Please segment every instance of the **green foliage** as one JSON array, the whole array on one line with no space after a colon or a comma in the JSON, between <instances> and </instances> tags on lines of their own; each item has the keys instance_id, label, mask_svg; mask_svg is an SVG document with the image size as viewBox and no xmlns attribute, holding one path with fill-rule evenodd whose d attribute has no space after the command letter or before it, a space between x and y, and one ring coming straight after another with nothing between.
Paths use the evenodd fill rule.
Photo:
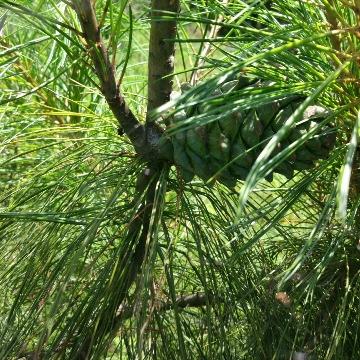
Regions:
<instances>
[{"instance_id":1,"label":"green foliage","mask_svg":"<svg viewBox=\"0 0 360 360\"><path fill-rule=\"evenodd\" d=\"M185 81L197 85L153 113L155 120L164 128L168 118L204 105L205 109L167 127L166 134L181 140L203 126L211 126L227 116L263 106L292 94L302 94L305 98L261 151L246 178L231 189L219 184L210 187L199 178L187 183L179 175L180 168L167 164L153 178L154 204L148 228L141 271L136 274L134 260L140 236L129 237L129 225L146 197L146 192L138 191L136 181L147 166L135 153L127 137L117 135L117 125L101 93L82 38L76 14L66 1L0 1L0 90L0 359L8 359L37 354L46 358L73 359L92 331L93 337L91 358L142 359L290 359L296 351L307 353L310 359L355 359L360 356L358 314L360 288L358 247L359 231L359 200L357 138L358 134L359 72L357 60L358 34L358 16L348 3L340 1L272 1L270 6L263 1L183 1L178 26L175 90ZM96 7L104 39L119 75L124 74L121 84L123 94L133 112L141 119L145 119L149 16L145 2L134 2L130 13L127 0L111 1L97 0ZM289 159L296 149L321 131L320 125L291 144L288 136L306 108L314 102L330 110L332 114L321 125L331 122L337 129L337 143L326 159L319 160L311 170L299 171L289 180L278 174L271 183L263 179ZM270 86L248 88L212 98L217 89L239 74L269 81ZM201 306L182 306L179 298L196 294L203 299ZM127 289L127 282L132 276L136 281ZM273 150L283 145L275 157Z\"/></svg>"}]
</instances>

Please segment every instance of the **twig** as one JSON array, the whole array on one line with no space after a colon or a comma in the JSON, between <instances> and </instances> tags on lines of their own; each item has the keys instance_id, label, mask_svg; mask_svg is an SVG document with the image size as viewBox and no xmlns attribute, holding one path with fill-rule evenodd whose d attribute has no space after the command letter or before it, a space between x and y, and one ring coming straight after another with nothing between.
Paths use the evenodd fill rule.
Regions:
<instances>
[{"instance_id":1,"label":"twig","mask_svg":"<svg viewBox=\"0 0 360 360\"><path fill-rule=\"evenodd\" d=\"M81 24L84 36L95 71L100 82L100 88L111 110L129 138L135 149L140 154L146 153L146 145L145 130L143 125L138 120L128 107L117 85L114 68L110 61L108 53L102 39L95 13L91 0L73 0L73 5Z\"/></svg>"},{"instance_id":2,"label":"twig","mask_svg":"<svg viewBox=\"0 0 360 360\"><path fill-rule=\"evenodd\" d=\"M55 19L45 17L35 12L30 10L24 6L21 5L11 1L6 0L2 0L2 7L16 13L24 14L29 15L36 18L49 25L55 24L60 26L60 28L65 28L76 34L81 35L81 34L78 30L71 26L63 22L59 21ZM59 28L56 29L59 30Z\"/></svg>"},{"instance_id":3,"label":"twig","mask_svg":"<svg viewBox=\"0 0 360 360\"><path fill-rule=\"evenodd\" d=\"M104 8L102 16L99 23L99 28L100 30L103 26L105 22L107 13L110 5L110 1L112 0L107 0L105 5Z\"/></svg>"},{"instance_id":4,"label":"twig","mask_svg":"<svg viewBox=\"0 0 360 360\"><path fill-rule=\"evenodd\" d=\"M116 85L120 88L121 85L125 74L130 57L131 49L132 45L133 31L133 17L131 8L129 5L129 29L128 44L125 58L122 71L118 81L118 85ZM116 52L114 52L114 59L115 61L115 56Z\"/></svg>"},{"instance_id":5,"label":"twig","mask_svg":"<svg viewBox=\"0 0 360 360\"><path fill-rule=\"evenodd\" d=\"M215 301L215 297L211 295L206 295L204 292L187 295L177 297L175 303L169 301L158 304L156 308L156 312L163 312L171 310L176 306L183 309L188 307L195 308L206 306L208 304L213 304ZM134 306L127 305L121 305L118 310L118 313L116 317L115 322L120 323L134 316Z\"/></svg>"},{"instance_id":6,"label":"twig","mask_svg":"<svg viewBox=\"0 0 360 360\"><path fill-rule=\"evenodd\" d=\"M18 75L24 79L31 87L33 89L37 89L34 93L43 103L44 109L54 109L56 108L51 98L52 94L46 90L48 88L43 87L30 75L29 71L24 64L20 61L21 57L15 52L15 54L17 57L13 63L13 67L18 71ZM54 118L60 125L64 125L64 120L62 116L58 115L51 115L51 118ZM11 46L4 41L0 39L0 45L7 47Z\"/></svg>"},{"instance_id":7,"label":"twig","mask_svg":"<svg viewBox=\"0 0 360 360\"><path fill-rule=\"evenodd\" d=\"M157 312L163 312L171 310L176 306L183 309L188 308L197 308L205 306L211 304L218 303L222 301L221 297L216 297L212 295L207 295L202 292L191 294L177 297L175 304L169 301L162 303L158 304L155 310ZM118 309L116 317L114 321L114 328L118 328L121 324L121 323L135 315L135 306L121 304ZM36 359L35 355L39 358L42 356L48 355L44 351L40 352L34 351L30 351L26 352L22 352L18 358L19 360L24 358L29 359ZM74 341L68 341L61 344L53 353L60 353L74 344ZM84 354L83 357L79 357L80 360L86 358Z\"/></svg>"},{"instance_id":8,"label":"twig","mask_svg":"<svg viewBox=\"0 0 360 360\"><path fill-rule=\"evenodd\" d=\"M199 69L200 69L204 66L206 57L208 56L211 50L211 45L213 44L209 41L207 42L206 42L200 53L197 62L198 63L194 66L197 68L193 72L191 76L190 82L193 86L197 83L199 75ZM221 14L219 14L216 19L216 24L211 25L208 38L212 39L216 38L221 27L220 23L224 20L224 16ZM222 2L222 6L226 6L228 4L229 0L223 0Z\"/></svg>"},{"instance_id":9,"label":"twig","mask_svg":"<svg viewBox=\"0 0 360 360\"><path fill-rule=\"evenodd\" d=\"M338 24L338 20L334 11L329 5L325 6L325 15L328 22L331 30L336 30L339 28ZM335 50L340 51L341 51L341 43L340 39L339 34L334 34L330 35L330 40L332 45Z\"/></svg>"},{"instance_id":10,"label":"twig","mask_svg":"<svg viewBox=\"0 0 360 360\"><path fill-rule=\"evenodd\" d=\"M152 0L151 23L149 49L148 72L148 96L147 121L151 121L151 111L157 108L170 100L170 94L172 90L173 82L173 78L172 74L174 69L175 43L177 25L176 16L180 9L180 4L179 0ZM167 18L160 19L166 12Z\"/></svg>"}]
</instances>

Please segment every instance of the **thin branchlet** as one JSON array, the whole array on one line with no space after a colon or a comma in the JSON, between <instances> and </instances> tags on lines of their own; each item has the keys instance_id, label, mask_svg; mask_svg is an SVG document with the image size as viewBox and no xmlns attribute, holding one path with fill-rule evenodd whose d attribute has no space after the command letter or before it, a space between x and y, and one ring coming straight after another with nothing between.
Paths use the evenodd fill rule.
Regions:
<instances>
[{"instance_id":1,"label":"thin branchlet","mask_svg":"<svg viewBox=\"0 0 360 360\"><path fill-rule=\"evenodd\" d=\"M100 83L100 88L111 110L130 140L137 152L141 154L146 152L145 128L144 127L129 108L116 83L116 79L114 67L109 58L109 55L103 41L93 5L90 0L73 0L73 6L81 24L83 34L88 50L89 55L92 61L95 71Z\"/></svg>"},{"instance_id":2,"label":"thin branchlet","mask_svg":"<svg viewBox=\"0 0 360 360\"><path fill-rule=\"evenodd\" d=\"M173 86L173 77L175 53L175 43L177 27L176 17L180 9L180 4L179 0L152 0L151 23L148 66L148 113L147 120L151 122L151 111L159 107L169 101Z\"/></svg>"}]
</instances>

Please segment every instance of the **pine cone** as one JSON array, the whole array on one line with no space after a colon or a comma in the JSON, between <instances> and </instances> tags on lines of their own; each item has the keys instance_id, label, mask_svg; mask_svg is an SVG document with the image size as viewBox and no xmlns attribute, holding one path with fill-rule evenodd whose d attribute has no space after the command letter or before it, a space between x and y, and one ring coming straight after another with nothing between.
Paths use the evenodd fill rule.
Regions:
<instances>
[{"instance_id":1,"label":"pine cone","mask_svg":"<svg viewBox=\"0 0 360 360\"><path fill-rule=\"evenodd\" d=\"M248 110L234 113L217 121L181 132L171 137L174 150L174 162L186 182L191 181L195 174L206 181L213 178L229 187L235 187L237 180L245 180L258 155L266 145L268 141L283 125L301 103L304 97L292 95L265 105ZM315 166L315 161L328 157L330 151L334 146L336 134L331 127L327 125L324 134L314 136L308 140L287 159L272 171L283 175L290 179L294 176L294 171L309 169ZM291 143L295 141L305 134L319 122L328 116L328 111L322 107L314 105L307 108L303 116L303 120L289 133L287 138L281 142L272 155L273 156ZM262 86L262 82L255 82L242 77L241 79L224 83L215 95L229 92L247 86ZM177 121L184 119L196 113L201 114L213 105L205 104L181 113L178 117ZM266 178L272 181L272 173Z\"/></svg>"}]
</instances>

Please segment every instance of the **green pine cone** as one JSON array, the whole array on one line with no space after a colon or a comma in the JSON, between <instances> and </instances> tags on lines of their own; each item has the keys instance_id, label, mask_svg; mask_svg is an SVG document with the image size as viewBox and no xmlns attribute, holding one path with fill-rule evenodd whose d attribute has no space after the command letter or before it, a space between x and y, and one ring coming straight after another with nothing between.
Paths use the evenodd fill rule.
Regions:
<instances>
[{"instance_id":1,"label":"green pine cone","mask_svg":"<svg viewBox=\"0 0 360 360\"><path fill-rule=\"evenodd\" d=\"M293 163L294 170L306 170L310 169L314 167L314 163L310 161L304 160L305 161L297 160Z\"/></svg>"},{"instance_id":2,"label":"green pine cone","mask_svg":"<svg viewBox=\"0 0 360 360\"><path fill-rule=\"evenodd\" d=\"M217 179L219 182L223 184L229 188L234 188L236 186L237 180L237 179L230 175L227 175L221 174Z\"/></svg>"},{"instance_id":3,"label":"green pine cone","mask_svg":"<svg viewBox=\"0 0 360 360\"><path fill-rule=\"evenodd\" d=\"M256 109L256 112L258 117L261 121L264 128L267 128L269 124L273 121L275 117L281 108L281 103L278 101L274 101L274 102L260 106Z\"/></svg>"},{"instance_id":4,"label":"green pine cone","mask_svg":"<svg viewBox=\"0 0 360 360\"><path fill-rule=\"evenodd\" d=\"M314 153L321 158L326 157L327 155L327 150L322 147L322 143L319 137L317 136L308 140L305 144L306 149L310 150L309 151Z\"/></svg>"},{"instance_id":5,"label":"green pine cone","mask_svg":"<svg viewBox=\"0 0 360 360\"><path fill-rule=\"evenodd\" d=\"M262 135L264 130L264 128L258 116L257 115L255 108L254 110L250 110L247 115L243 125L240 131L243 142L246 144L247 148L252 148L259 144Z\"/></svg>"},{"instance_id":6,"label":"green pine cone","mask_svg":"<svg viewBox=\"0 0 360 360\"><path fill-rule=\"evenodd\" d=\"M222 93L227 93L232 91L236 89L236 88L239 83L239 81L237 80L234 80L227 82L222 85L221 84L220 90L221 88Z\"/></svg>"},{"instance_id":7,"label":"green pine cone","mask_svg":"<svg viewBox=\"0 0 360 360\"><path fill-rule=\"evenodd\" d=\"M194 169L191 164L188 156L186 152L185 151L183 144L180 142L175 138L173 138L172 141L173 146L174 150L174 163L179 166L185 170L190 172L195 173Z\"/></svg>"},{"instance_id":8,"label":"green pine cone","mask_svg":"<svg viewBox=\"0 0 360 360\"><path fill-rule=\"evenodd\" d=\"M209 129L208 140L209 155L210 159L213 158L219 162L224 165L228 162L230 153L230 142L222 132L218 122L210 123L207 128Z\"/></svg>"},{"instance_id":9,"label":"green pine cone","mask_svg":"<svg viewBox=\"0 0 360 360\"><path fill-rule=\"evenodd\" d=\"M219 120L219 125L221 129L221 132L233 143L243 123L244 119L244 114L240 113L234 113L226 117Z\"/></svg>"},{"instance_id":10,"label":"green pine cone","mask_svg":"<svg viewBox=\"0 0 360 360\"><path fill-rule=\"evenodd\" d=\"M217 180L225 184L225 182L231 183L230 182L231 179L235 179L235 183L236 182L236 178L234 178L233 174L230 172L229 167L227 164L220 163L220 162L214 159L212 159L212 160L209 164L210 169L213 177ZM219 180L221 179L222 181Z\"/></svg>"},{"instance_id":11,"label":"green pine cone","mask_svg":"<svg viewBox=\"0 0 360 360\"><path fill-rule=\"evenodd\" d=\"M234 187L237 180L245 180L258 155L275 133L279 130L298 107L304 98L302 95L292 95L246 111L236 111L223 117L219 109L219 120L197 128L189 129L171 136L172 143L174 150L173 161L181 169L183 180L190 181L195 174L206 181L213 177L218 181L229 187ZM284 161L274 168L273 172L281 174L290 179L294 176L294 172L310 169L315 166L317 160L327 158L335 143L337 133L327 124L323 129L323 133L316 135L309 139ZM281 142L271 155L272 157L295 142L329 115L328 111L320 106L314 105L307 108L304 113L302 121L289 132L288 137ZM224 84L213 93L213 97L232 92L247 86L256 87L263 86L263 82L240 77L238 80L232 80ZM178 117L182 120L192 114L201 114L210 110L213 114L217 114L215 101L190 108L186 112L179 112ZM272 181L273 173L269 173L266 177L267 181Z\"/></svg>"},{"instance_id":12,"label":"green pine cone","mask_svg":"<svg viewBox=\"0 0 360 360\"><path fill-rule=\"evenodd\" d=\"M302 147L295 152L296 159L303 160L301 159L306 159L306 161L316 161L319 157L316 153L309 151L306 147Z\"/></svg>"},{"instance_id":13,"label":"green pine cone","mask_svg":"<svg viewBox=\"0 0 360 360\"><path fill-rule=\"evenodd\" d=\"M246 168L250 168L254 162L254 158L250 153L246 152L247 150L245 145L242 140L240 136L239 136L237 140L232 144L231 149L231 160L234 160L234 164L238 166Z\"/></svg>"},{"instance_id":14,"label":"green pine cone","mask_svg":"<svg viewBox=\"0 0 360 360\"><path fill-rule=\"evenodd\" d=\"M205 127L199 127L197 128L188 130L186 133L186 147L190 148L191 150L201 158L205 159L207 155L206 140L206 131Z\"/></svg>"},{"instance_id":15,"label":"green pine cone","mask_svg":"<svg viewBox=\"0 0 360 360\"><path fill-rule=\"evenodd\" d=\"M279 111L275 118L271 123L271 126L274 132L276 133L281 129L288 118L293 114L293 110L292 106L286 106Z\"/></svg>"},{"instance_id":16,"label":"green pine cone","mask_svg":"<svg viewBox=\"0 0 360 360\"><path fill-rule=\"evenodd\" d=\"M182 110L177 112L173 115L172 120L172 122L175 123L183 121L187 119L187 114L185 110Z\"/></svg>"},{"instance_id":17,"label":"green pine cone","mask_svg":"<svg viewBox=\"0 0 360 360\"><path fill-rule=\"evenodd\" d=\"M189 148L186 148L186 153L194 170L194 173L204 180L205 181L206 181L211 178L212 174L213 175L208 165L207 161L204 161L204 158L200 156Z\"/></svg>"}]
</instances>

